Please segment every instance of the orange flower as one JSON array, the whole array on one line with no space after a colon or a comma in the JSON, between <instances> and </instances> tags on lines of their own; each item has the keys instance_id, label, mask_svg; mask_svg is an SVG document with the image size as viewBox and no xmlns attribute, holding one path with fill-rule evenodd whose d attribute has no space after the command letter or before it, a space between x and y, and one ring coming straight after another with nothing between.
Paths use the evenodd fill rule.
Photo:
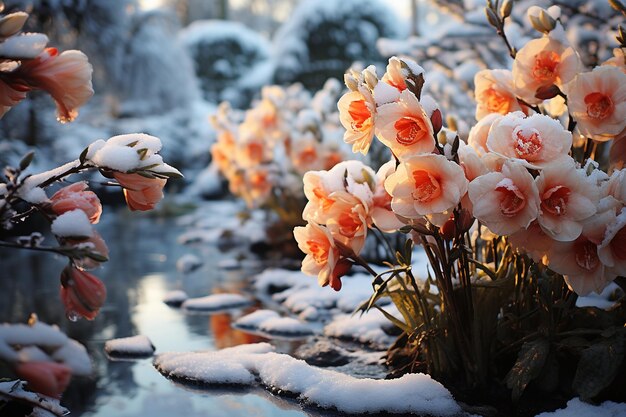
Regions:
<instances>
[{"instance_id":1,"label":"orange flower","mask_svg":"<svg viewBox=\"0 0 626 417\"><path fill-rule=\"evenodd\" d=\"M51 362L32 362L18 363L15 368L15 372L19 378L27 381L29 390L55 398L60 398L70 381L71 377L71 369L67 366L59 363Z\"/></svg>"},{"instance_id":2,"label":"orange flower","mask_svg":"<svg viewBox=\"0 0 626 417\"><path fill-rule=\"evenodd\" d=\"M77 209L83 210L92 224L98 223L102 212L102 207L97 195L93 192L87 190L88 186L86 182L82 181L62 188L58 191L50 198L51 202L51 208L54 213L58 215Z\"/></svg>"},{"instance_id":3,"label":"orange flower","mask_svg":"<svg viewBox=\"0 0 626 417\"><path fill-rule=\"evenodd\" d=\"M518 102L513 90L513 80L511 72L507 70L498 69L496 70L482 70L475 74L475 98L477 102L476 115L476 119L479 120L491 113L498 113L503 115L515 111L524 110Z\"/></svg>"},{"instance_id":4,"label":"orange flower","mask_svg":"<svg viewBox=\"0 0 626 417\"><path fill-rule=\"evenodd\" d=\"M358 90L349 92L342 96L338 102L338 106L341 122L346 131L344 135L344 141L352 146L352 151L367 154L374 135L374 121L376 113L376 106L371 92L364 86L360 86Z\"/></svg>"},{"instance_id":5,"label":"orange flower","mask_svg":"<svg viewBox=\"0 0 626 417\"><path fill-rule=\"evenodd\" d=\"M46 48L44 52L34 59L26 61L11 74L21 83L33 90L39 89L48 92L56 102L58 119L62 122L66 122L74 120L78 114L77 109L88 101L94 93L92 86L91 79L93 69L86 56L81 51L69 50L59 54L56 48Z\"/></svg>"},{"instance_id":6,"label":"orange flower","mask_svg":"<svg viewBox=\"0 0 626 417\"><path fill-rule=\"evenodd\" d=\"M306 257L302 262L302 270L306 275L318 276L318 283L322 286L326 286L330 284L332 288L338 291L341 287L341 282L338 277L334 272L340 257L339 251L335 244L334 240L327 228L313 223L309 223L304 227L298 227L294 228L294 236L301 251L305 253Z\"/></svg>"},{"instance_id":7,"label":"orange flower","mask_svg":"<svg viewBox=\"0 0 626 417\"><path fill-rule=\"evenodd\" d=\"M163 197L163 188L168 180L157 178L147 178L135 173L126 173L114 172L113 176L124 189L124 195L129 209L133 211L137 210L142 211L152 210L155 206Z\"/></svg>"},{"instance_id":8,"label":"orange flower","mask_svg":"<svg viewBox=\"0 0 626 417\"><path fill-rule=\"evenodd\" d=\"M544 100L534 97L538 89L556 85L561 88L575 77L580 70L581 62L575 50L554 39L547 36L529 42L516 54L512 71L515 92L528 103L537 104Z\"/></svg>"},{"instance_id":9,"label":"orange flower","mask_svg":"<svg viewBox=\"0 0 626 417\"><path fill-rule=\"evenodd\" d=\"M106 288L102 281L93 275L87 272L79 270L68 265L63 271L61 275L61 298L66 310L67 315L71 320L80 316L92 321L96 317L106 298Z\"/></svg>"}]
</instances>

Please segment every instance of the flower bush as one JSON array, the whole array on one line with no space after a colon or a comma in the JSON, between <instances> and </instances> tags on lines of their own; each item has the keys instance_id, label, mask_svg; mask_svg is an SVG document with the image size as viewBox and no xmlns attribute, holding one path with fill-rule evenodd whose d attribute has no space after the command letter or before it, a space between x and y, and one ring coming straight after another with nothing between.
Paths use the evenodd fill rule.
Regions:
<instances>
[{"instance_id":1,"label":"flower bush","mask_svg":"<svg viewBox=\"0 0 626 417\"><path fill-rule=\"evenodd\" d=\"M503 39L512 57L512 69L485 69L475 74L476 123L465 144L454 130L443 126L442 109L423 90L426 72L410 58L392 57L382 78L373 67L345 74L348 91L339 101L340 120L345 129L344 139L356 152L367 153L374 136L388 148L392 159L377 172L357 161L345 161L328 170L311 171L304 175L304 189L308 202L302 215L308 224L293 231L305 258L302 271L318 277L319 283L340 291L342 277L356 264L372 273L373 294L359 310L379 309L404 332L386 356L399 373L422 369L451 384L484 396L503 385L510 390L515 402L530 388L589 399L615 391L626 344L624 295L610 311L576 306L577 297L604 290L612 281L626 288L626 213L623 134L626 129L624 35L621 25L618 29L616 57L593 68L586 68L565 35L557 7L528 9L528 20L541 35L516 52L503 29L514 5L512 1L487 2L487 19ZM361 256L367 234L377 234L389 252L385 270L377 269ZM411 266L414 250L424 251L429 261L428 277L416 277ZM393 316L377 303L381 297L390 297L401 316ZM405 242L395 247L383 233L405 233ZM626 8L618 2L611 2L618 12L626 16ZM564 103L557 112L554 99ZM573 372L562 371L574 363Z\"/></svg>"},{"instance_id":2,"label":"flower bush","mask_svg":"<svg viewBox=\"0 0 626 417\"><path fill-rule=\"evenodd\" d=\"M162 190L168 179L182 177L178 170L164 163L160 155L161 142L158 138L144 134L127 134L93 142L75 160L46 172L30 173L28 169L34 157L34 152L25 155L17 167L6 166L0 179L0 246L15 249L25 249L55 253L68 257L68 264L60 274L60 297L69 320L75 321L81 317L93 321L106 300L106 287L100 279L88 271L108 260L108 247L94 226L99 222L103 209L98 197L84 180L65 185L73 175L96 171L111 179L107 184L122 187L130 210L152 210L163 196ZM31 91L42 90L50 94L56 103L58 120L63 123L72 121L78 116L78 110L93 94L91 81L92 67L83 52L73 50L60 53L54 48L46 48L48 37L39 33L19 33L29 14L16 12L0 17L0 118ZM67 337L59 332L53 334L33 317L28 327L4 325L1 343L6 345L0 358L10 364L17 377L28 381L28 388L45 395L58 398L66 388L73 373L86 374L91 370L75 369L47 355L67 342ZM57 244L43 245L46 231L40 229L37 217L45 218ZM13 229L20 224L33 231L29 236L15 236ZM82 346L73 341L80 347L80 360L87 356ZM12 346L21 349L19 355L13 352ZM57 190L49 197L49 188Z\"/></svg>"}]
</instances>

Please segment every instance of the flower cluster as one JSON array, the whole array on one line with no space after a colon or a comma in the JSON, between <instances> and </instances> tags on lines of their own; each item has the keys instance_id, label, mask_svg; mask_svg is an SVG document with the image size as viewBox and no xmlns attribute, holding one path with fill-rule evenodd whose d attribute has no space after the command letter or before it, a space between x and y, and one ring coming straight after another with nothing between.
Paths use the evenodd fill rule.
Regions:
<instances>
[{"instance_id":1,"label":"flower cluster","mask_svg":"<svg viewBox=\"0 0 626 417\"><path fill-rule=\"evenodd\" d=\"M282 88L277 86L265 87L261 93L261 99L242 115L229 107L227 103L222 103L213 119L213 123L218 133L216 142L211 149L213 163L228 181L231 193L244 199L249 208L273 204L279 198L283 200L301 196L300 184L302 176L306 171L330 168L343 159L345 154L336 139L341 133L334 104L340 91L339 83L331 79L313 98L298 85Z\"/></svg>"},{"instance_id":2,"label":"flower cluster","mask_svg":"<svg viewBox=\"0 0 626 417\"><path fill-rule=\"evenodd\" d=\"M12 107L25 98L29 91L42 90L50 94L56 103L58 121L63 122L73 121L77 116L79 108L89 100L94 93L91 82L92 67L84 53L77 50L70 50L59 53L56 48L47 47L48 37L40 33L20 33L29 15L24 12L15 12L0 17L0 118Z\"/></svg>"}]
</instances>

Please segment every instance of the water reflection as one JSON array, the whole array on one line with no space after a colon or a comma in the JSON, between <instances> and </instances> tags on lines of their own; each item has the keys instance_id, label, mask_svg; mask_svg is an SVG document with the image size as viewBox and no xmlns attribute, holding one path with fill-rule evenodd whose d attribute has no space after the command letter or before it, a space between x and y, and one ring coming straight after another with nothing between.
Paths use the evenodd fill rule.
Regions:
<instances>
[{"instance_id":1,"label":"water reflection","mask_svg":"<svg viewBox=\"0 0 626 417\"><path fill-rule=\"evenodd\" d=\"M104 353L104 342L109 339L143 334L149 337L159 352L213 349L264 340L231 327L232 320L249 311L211 315L187 315L162 303L163 296L173 289L184 289L191 297L203 296L216 292L232 292L244 290L246 281L256 270L222 270L216 266L225 258L216 247L208 245L184 246L177 244L177 238L182 230L176 226L174 220L159 220L120 212L119 216L105 215L97 227L109 245L111 261L95 272L107 285L108 301L94 322L81 321L73 323L65 319L59 296L59 275L65 264L65 259L48 254L0 250L0 321L5 322L25 322L31 312L35 312L43 322L56 324L71 337L86 345L94 362L94 376L90 378L75 378L61 402L71 410L73 416L98 417L225 416L306 416L296 403L282 400L277 403L270 401L273 397L262 389L242 392L206 390L192 391L164 378L153 367L150 359L134 361L109 361ZM204 266L185 277L176 271L175 264L179 256L191 252L204 261ZM295 344L281 342L277 349L289 352Z\"/></svg>"}]
</instances>

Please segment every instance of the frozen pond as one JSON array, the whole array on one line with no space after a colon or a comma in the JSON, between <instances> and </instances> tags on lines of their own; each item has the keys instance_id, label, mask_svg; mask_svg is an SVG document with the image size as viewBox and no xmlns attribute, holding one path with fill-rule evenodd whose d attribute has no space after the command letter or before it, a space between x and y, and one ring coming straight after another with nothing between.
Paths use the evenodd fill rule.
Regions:
<instances>
[{"instance_id":1,"label":"frozen pond","mask_svg":"<svg viewBox=\"0 0 626 417\"><path fill-rule=\"evenodd\" d=\"M296 402L274 396L262 389L245 390L205 389L177 384L160 375L152 365L152 359L133 361L110 361L102 349L106 340L140 334L148 336L156 347L156 353L170 351L211 350L263 340L259 337L234 330L229 326L232 318L229 314L205 315L188 315L177 309L169 307L162 302L164 295L171 290L182 289L192 297L204 296L212 293L241 291L254 270L225 270L218 267L219 262L234 255L232 250L227 255L211 244L179 245L176 240L183 229L176 225L175 219L155 219L118 210L118 215L105 216L97 227L109 245L111 261L95 272L107 285L108 294L107 303L95 321L70 322L65 318L58 294L60 273L65 264L65 259L46 253L0 251L0 321L5 322L25 322L31 312L35 312L41 321L58 324L68 335L86 345L94 361L94 378L74 378L61 403L71 410L73 416L97 417L224 416L285 416L330 415L316 410L303 411ZM176 262L183 254L193 253L205 263L201 268L185 276L176 270ZM301 342L274 342L280 352L291 351Z\"/></svg>"}]
</instances>

